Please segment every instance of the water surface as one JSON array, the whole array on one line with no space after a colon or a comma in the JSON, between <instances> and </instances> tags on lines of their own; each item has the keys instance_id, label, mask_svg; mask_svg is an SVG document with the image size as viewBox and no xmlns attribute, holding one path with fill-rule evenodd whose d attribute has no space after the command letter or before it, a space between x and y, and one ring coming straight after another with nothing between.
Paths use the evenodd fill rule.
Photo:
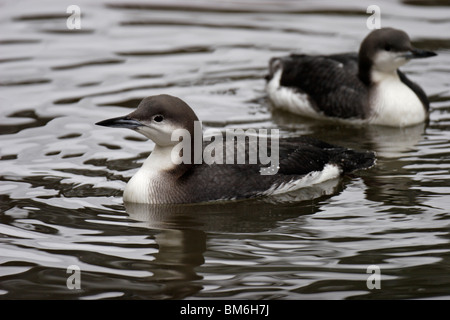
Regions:
<instances>
[{"instance_id":1,"label":"water surface","mask_svg":"<svg viewBox=\"0 0 450 320\"><path fill-rule=\"evenodd\" d=\"M431 99L430 122L406 129L369 128L319 122L272 109L263 91L269 58L294 52L316 53L354 52L369 31L366 26L368 1L293 1L147 1L78 1L82 14L81 30L69 30L66 26L68 1L7 1L1 4L0 19L0 299L387 299L450 298L449 254L450 162L450 52L450 9L447 2L401 1L378 1L383 25L406 30L417 47L438 51L438 57L414 61L402 68L412 80L419 82ZM146 96L165 93L180 97L192 106L206 128L279 128L283 136L308 135L352 148L375 150L379 160L374 168L289 195L289 199L258 200L209 205L153 206L122 204L122 189L153 148L153 144L132 131L95 127L94 122L128 113ZM69 265L81 268L81 289L70 290L66 284ZM377 265L381 271L381 290L367 288L368 266Z\"/></svg>"}]
</instances>

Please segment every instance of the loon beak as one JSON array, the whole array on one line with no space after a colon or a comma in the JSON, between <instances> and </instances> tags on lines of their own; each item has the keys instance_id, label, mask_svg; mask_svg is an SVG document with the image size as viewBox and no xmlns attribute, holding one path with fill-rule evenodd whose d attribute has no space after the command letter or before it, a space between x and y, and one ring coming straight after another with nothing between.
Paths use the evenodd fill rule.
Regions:
<instances>
[{"instance_id":1,"label":"loon beak","mask_svg":"<svg viewBox=\"0 0 450 320\"><path fill-rule=\"evenodd\" d=\"M109 119L98 122L95 124L98 125L107 127L120 128L127 128L135 130L139 127L145 126L142 123L136 120L132 119L128 116L123 116L125 117L121 117L113 118Z\"/></svg>"},{"instance_id":2,"label":"loon beak","mask_svg":"<svg viewBox=\"0 0 450 320\"><path fill-rule=\"evenodd\" d=\"M423 50L414 48L405 53L404 56L404 57L408 59L425 58L434 56L438 55L434 52L432 51Z\"/></svg>"}]
</instances>

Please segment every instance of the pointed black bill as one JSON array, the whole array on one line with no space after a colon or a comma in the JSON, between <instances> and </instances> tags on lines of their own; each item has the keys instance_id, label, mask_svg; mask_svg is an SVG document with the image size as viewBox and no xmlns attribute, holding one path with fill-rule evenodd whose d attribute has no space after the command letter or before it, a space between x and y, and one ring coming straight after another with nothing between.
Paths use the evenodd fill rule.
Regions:
<instances>
[{"instance_id":1,"label":"pointed black bill","mask_svg":"<svg viewBox=\"0 0 450 320\"><path fill-rule=\"evenodd\" d=\"M95 123L97 125L116 128L124 128L135 129L144 125L138 121L130 118L127 116L123 117L112 118Z\"/></svg>"},{"instance_id":2,"label":"pointed black bill","mask_svg":"<svg viewBox=\"0 0 450 320\"><path fill-rule=\"evenodd\" d=\"M438 55L434 52L425 50L413 48L404 55L405 58L410 59L425 58L434 56Z\"/></svg>"}]
</instances>

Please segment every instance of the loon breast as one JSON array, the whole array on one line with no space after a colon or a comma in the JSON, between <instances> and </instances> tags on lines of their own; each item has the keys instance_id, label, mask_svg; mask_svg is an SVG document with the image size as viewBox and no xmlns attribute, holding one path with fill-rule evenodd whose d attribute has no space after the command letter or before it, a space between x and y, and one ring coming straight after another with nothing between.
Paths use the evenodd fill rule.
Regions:
<instances>
[{"instance_id":1,"label":"loon breast","mask_svg":"<svg viewBox=\"0 0 450 320\"><path fill-rule=\"evenodd\" d=\"M389 75L375 75L374 78L376 80L371 89L369 99L371 114L369 122L373 124L382 125L404 127L422 123L427 117L427 112L422 102L414 91L400 80L396 73Z\"/></svg>"}]
</instances>

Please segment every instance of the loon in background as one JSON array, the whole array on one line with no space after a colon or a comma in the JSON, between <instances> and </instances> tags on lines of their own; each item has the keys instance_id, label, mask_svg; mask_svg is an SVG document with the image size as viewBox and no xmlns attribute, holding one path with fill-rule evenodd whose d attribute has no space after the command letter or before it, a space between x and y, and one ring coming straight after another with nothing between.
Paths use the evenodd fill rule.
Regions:
<instances>
[{"instance_id":1,"label":"loon in background","mask_svg":"<svg viewBox=\"0 0 450 320\"><path fill-rule=\"evenodd\" d=\"M261 176L262 163L250 164L207 164L204 160L197 164L193 162L182 162L178 164L172 161L172 150L180 141L172 141L172 133L179 128L187 131L191 137L195 135L198 118L192 109L181 99L168 95L158 95L144 98L136 110L125 116L101 121L96 124L109 127L127 128L137 131L153 141L155 146L149 157L145 160L142 166L126 185L123 197L124 202L158 204L193 203L244 199L281 194L320 183L359 169L366 169L374 165L375 155L371 152L360 152L333 145L307 137L278 139L278 171L274 174ZM199 144L204 144L202 136Z\"/></svg>"},{"instance_id":2,"label":"loon in background","mask_svg":"<svg viewBox=\"0 0 450 320\"><path fill-rule=\"evenodd\" d=\"M272 58L269 63L269 73L266 77L267 83L266 87L268 95L274 106L303 116L319 119L332 119L356 123L380 125L395 127L403 127L422 123L428 118L429 102L425 92L416 84L410 80L398 68L406 63L411 59L431 57L437 54L433 52L413 48L407 34L403 31L391 28L373 30L362 42L358 53L348 53L328 55L318 55L292 54L288 56Z\"/></svg>"}]
</instances>

